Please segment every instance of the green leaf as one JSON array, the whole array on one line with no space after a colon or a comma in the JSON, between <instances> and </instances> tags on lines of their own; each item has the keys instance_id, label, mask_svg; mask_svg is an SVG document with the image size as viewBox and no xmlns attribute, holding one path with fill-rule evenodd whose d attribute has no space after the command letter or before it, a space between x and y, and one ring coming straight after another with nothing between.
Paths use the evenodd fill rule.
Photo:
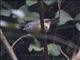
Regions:
<instances>
[{"instance_id":1,"label":"green leaf","mask_svg":"<svg viewBox=\"0 0 80 60\"><path fill-rule=\"evenodd\" d=\"M43 0L47 5L51 5L53 3L57 1L58 0Z\"/></svg>"},{"instance_id":2,"label":"green leaf","mask_svg":"<svg viewBox=\"0 0 80 60\"><path fill-rule=\"evenodd\" d=\"M59 50L60 46L59 45L53 44L49 44L47 45L48 47L48 53L53 56L57 56L60 55L60 48Z\"/></svg>"},{"instance_id":3,"label":"green leaf","mask_svg":"<svg viewBox=\"0 0 80 60\"><path fill-rule=\"evenodd\" d=\"M36 45L31 44L28 49L30 53L31 52L33 51L31 50L38 51L42 51L43 49L43 48L35 46Z\"/></svg>"},{"instance_id":4,"label":"green leaf","mask_svg":"<svg viewBox=\"0 0 80 60\"><path fill-rule=\"evenodd\" d=\"M25 17L23 18L27 21L28 20L39 20L40 16L39 18L39 13L35 12L31 12L29 11L27 6L23 5L25 6L23 6L19 9L23 10L24 14L25 12Z\"/></svg>"},{"instance_id":5,"label":"green leaf","mask_svg":"<svg viewBox=\"0 0 80 60\"><path fill-rule=\"evenodd\" d=\"M26 5L24 5L20 7L19 10L21 10L26 14L24 15L28 14L29 10L28 11L28 6Z\"/></svg>"},{"instance_id":6,"label":"green leaf","mask_svg":"<svg viewBox=\"0 0 80 60\"><path fill-rule=\"evenodd\" d=\"M31 12L28 10L28 6L26 5L24 5L20 7L19 10L23 11L23 12L25 16L22 18L20 17L18 20L18 22L21 22L19 23L32 20L39 20L40 16L39 18L39 13L35 12Z\"/></svg>"},{"instance_id":7,"label":"green leaf","mask_svg":"<svg viewBox=\"0 0 80 60\"><path fill-rule=\"evenodd\" d=\"M9 17L11 13L11 10L0 9L0 15Z\"/></svg>"},{"instance_id":8,"label":"green leaf","mask_svg":"<svg viewBox=\"0 0 80 60\"><path fill-rule=\"evenodd\" d=\"M78 23L75 24L75 26L80 32L80 13L79 13L75 16L75 20L79 20Z\"/></svg>"},{"instance_id":9,"label":"green leaf","mask_svg":"<svg viewBox=\"0 0 80 60\"><path fill-rule=\"evenodd\" d=\"M28 49L30 53L32 50L36 51L40 51L44 49L42 47L41 49L41 44L40 43L36 38L35 36L31 35L30 34L30 38L34 38L30 40L30 44Z\"/></svg>"},{"instance_id":10,"label":"green leaf","mask_svg":"<svg viewBox=\"0 0 80 60\"><path fill-rule=\"evenodd\" d=\"M31 44L30 44L28 49L30 53L32 50L36 51L40 51L44 50L44 47L41 47L41 46L40 42L36 39L34 37L34 40L32 40ZM48 51L49 55L56 56L58 56L60 53L60 46L55 44L48 44L47 47L48 47Z\"/></svg>"},{"instance_id":11,"label":"green leaf","mask_svg":"<svg viewBox=\"0 0 80 60\"><path fill-rule=\"evenodd\" d=\"M37 0L26 0L26 5L30 6L36 4L37 2ZM45 4L46 3L48 5L50 5L55 2L59 0L43 0Z\"/></svg>"},{"instance_id":12,"label":"green leaf","mask_svg":"<svg viewBox=\"0 0 80 60\"><path fill-rule=\"evenodd\" d=\"M39 41L35 38L33 38L35 39L31 41L31 45L32 44L38 47L41 47L41 45Z\"/></svg>"},{"instance_id":13,"label":"green leaf","mask_svg":"<svg viewBox=\"0 0 80 60\"><path fill-rule=\"evenodd\" d=\"M34 20L35 21L40 19L38 18L40 18L38 13L34 12L29 12L29 15L28 13L24 19L28 21L29 20Z\"/></svg>"},{"instance_id":14,"label":"green leaf","mask_svg":"<svg viewBox=\"0 0 80 60\"><path fill-rule=\"evenodd\" d=\"M38 2L35 0L26 0L26 5L30 6L36 4Z\"/></svg>"},{"instance_id":15,"label":"green leaf","mask_svg":"<svg viewBox=\"0 0 80 60\"><path fill-rule=\"evenodd\" d=\"M58 12L55 14L55 18L58 17L60 17L58 25L62 25L71 20L74 20L68 13L63 10L59 10L61 11L56 11ZM60 12L60 14L58 13Z\"/></svg>"},{"instance_id":16,"label":"green leaf","mask_svg":"<svg viewBox=\"0 0 80 60\"><path fill-rule=\"evenodd\" d=\"M76 23L75 25L78 30L80 31L80 23Z\"/></svg>"}]
</instances>

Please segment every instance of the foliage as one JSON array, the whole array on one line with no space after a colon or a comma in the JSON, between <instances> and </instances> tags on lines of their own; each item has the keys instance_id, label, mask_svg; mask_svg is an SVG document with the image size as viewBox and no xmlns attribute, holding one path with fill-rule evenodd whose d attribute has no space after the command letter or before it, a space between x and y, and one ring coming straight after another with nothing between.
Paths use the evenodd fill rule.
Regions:
<instances>
[{"instance_id":1,"label":"foliage","mask_svg":"<svg viewBox=\"0 0 80 60\"><path fill-rule=\"evenodd\" d=\"M1 27L3 27L9 28L9 30L13 28L14 31L16 27L16 30L18 25L19 29L21 27L22 28L20 25L20 23L26 24L24 23L28 24L25 22L32 21L36 21L40 20L40 17L38 12L35 12L29 11L29 7L34 5L38 2L37 1L29 0L24 1L27 2L25 4L21 6L17 9L12 9L8 10L10 9L5 9L1 8L0 11L1 9L0 15L3 16L10 17L11 13L12 15L11 19L12 17L14 19L15 17L18 23L13 23L9 22L9 24L6 19L5 23L6 23L4 27L4 24L2 21L4 20L0 20L1 24ZM60 17L59 22L58 22L52 26L54 27L54 25L61 27L63 27L63 28L67 26L65 26L67 22L68 23L71 21L78 21L72 26L75 26L80 33L80 13L76 14L74 18L72 17L70 13L69 13L63 9L59 10L58 9L56 13L55 11L55 17L52 17L53 19L57 17ZM34 36L30 37L33 38L30 42L29 46L28 47L28 51L30 52L34 51L38 52L43 51L44 53L44 48L38 39ZM59 56L61 52L60 50L61 46L53 43L49 43L48 45L47 43L48 50L48 54L52 56L52 57L57 56ZM50 0L50 1L44 0L44 2L48 7L52 4L56 2L56 0L52 0L54 1ZM9 35L9 32L6 32L7 35ZM54 11L50 11L51 13ZM56 30L54 28L51 29ZM22 34L22 32L19 33ZM12 30L11 32L13 32ZM46 8L45 9L46 11ZM48 15L48 12L47 13ZM68 27L68 24L67 25Z\"/></svg>"},{"instance_id":2,"label":"foliage","mask_svg":"<svg viewBox=\"0 0 80 60\"><path fill-rule=\"evenodd\" d=\"M53 43L47 45L48 49L48 54L53 56L57 56L60 55L60 49L61 47L60 46ZM41 47L41 45L39 41L34 39L34 41L30 44L28 49L29 51L30 52L34 50L35 51L40 51L44 50L44 47Z\"/></svg>"}]
</instances>

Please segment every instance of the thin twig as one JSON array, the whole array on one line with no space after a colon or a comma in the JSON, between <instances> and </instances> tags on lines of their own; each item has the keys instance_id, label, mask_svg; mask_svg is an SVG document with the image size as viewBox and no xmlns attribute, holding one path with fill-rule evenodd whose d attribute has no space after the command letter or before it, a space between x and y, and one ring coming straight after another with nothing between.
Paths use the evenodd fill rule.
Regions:
<instances>
[{"instance_id":1,"label":"thin twig","mask_svg":"<svg viewBox=\"0 0 80 60\"><path fill-rule=\"evenodd\" d=\"M18 59L15 54L12 48L8 42L1 29L0 30L0 37L1 39L0 40L4 45L6 49L9 54L9 56L10 56L12 60L18 60Z\"/></svg>"},{"instance_id":2,"label":"thin twig","mask_svg":"<svg viewBox=\"0 0 80 60\"><path fill-rule=\"evenodd\" d=\"M12 48L14 48L15 45L21 40L26 37L32 37L36 38L31 34L28 34L24 35L20 37L12 44Z\"/></svg>"},{"instance_id":3,"label":"thin twig","mask_svg":"<svg viewBox=\"0 0 80 60\"><path fill-rule=\"evenodd\" d=\"M68 59L66 60L70 60L70 58L65 54L61 48L59 48L61 53Z\"/></svg>"}]
</instances>

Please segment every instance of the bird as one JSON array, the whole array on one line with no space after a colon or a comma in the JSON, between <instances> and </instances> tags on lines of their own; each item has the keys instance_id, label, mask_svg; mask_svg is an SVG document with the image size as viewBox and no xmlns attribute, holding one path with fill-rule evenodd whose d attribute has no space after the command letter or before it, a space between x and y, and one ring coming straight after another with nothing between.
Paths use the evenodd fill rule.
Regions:
<instances>
[{"instance_id":1,"label":"bird","mask_svg":"<svg viewBox=\"0 0 80 60\"><path fill-rule=\"evenodd\" d=\"M28 32L28 33L35 34L41 34L41 27L40 20L36 21L33 21L26 24L25 24L23 29L21 30L24 30ZM44 26L45 32L48 32L51 24L53 24L57 22L58 22L59 18L58 16L57 18L51 19L43 19L44 21Z\"/></svg>"}]
</instances>

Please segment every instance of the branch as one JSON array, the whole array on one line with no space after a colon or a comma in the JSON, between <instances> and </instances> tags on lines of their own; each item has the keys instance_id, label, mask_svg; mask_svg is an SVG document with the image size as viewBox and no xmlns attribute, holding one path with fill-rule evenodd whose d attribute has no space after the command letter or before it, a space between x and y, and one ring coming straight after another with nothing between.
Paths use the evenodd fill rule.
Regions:
<instances>
[{"instance_id":1,"label":"branch","mask_svg":"<svg viewBox=\"0 0 80 60\"><path fill-rule=\"evenodd\" d=\"M0 30L0 37L1 39L0 40L4 45L11 58L13 60L18 60L12 48L8 42L1 29Z\"/></svg>"},{"instance_id":2,"label":"branch","mask_svg":"<svg viewBox=\"0 0 80 60\"><path fill-rule=\"evenodd\" d=\"M13 49L15 45L21 40L26 37L32 37L37 38L35 37L31 34L27 34L25 35L24 35L20 37L12 44L12 47Z\"/></svg>"},{"instance_id":3,"label":"branch","mask_svg":"<svg viewBox=\"0 0 80 60\"><path fill-rule=\"evenodd\" d=\"M43 0L37 0L39 5L39 12L40 18L41 30L42 34L46 34L44 24L44 19L43 21L44 17L44 9ZM44 52L46 60L49 60L48 55L48 51L47 44L47 40L44 40ZM46 36L45 35L45 37L46 37Z\"/></svg>"},{"instance_id":4,"label":"branch","mask_svg":"<svg viewBox=\"0 0 80 60\"><path fill-rule=\"evenodd\" d=\"M61 53L64 54L62 55L68 59L66 60L70 60L70 58L65 54L61 48L59 48Z\"/></svg>"}]
</instances>

